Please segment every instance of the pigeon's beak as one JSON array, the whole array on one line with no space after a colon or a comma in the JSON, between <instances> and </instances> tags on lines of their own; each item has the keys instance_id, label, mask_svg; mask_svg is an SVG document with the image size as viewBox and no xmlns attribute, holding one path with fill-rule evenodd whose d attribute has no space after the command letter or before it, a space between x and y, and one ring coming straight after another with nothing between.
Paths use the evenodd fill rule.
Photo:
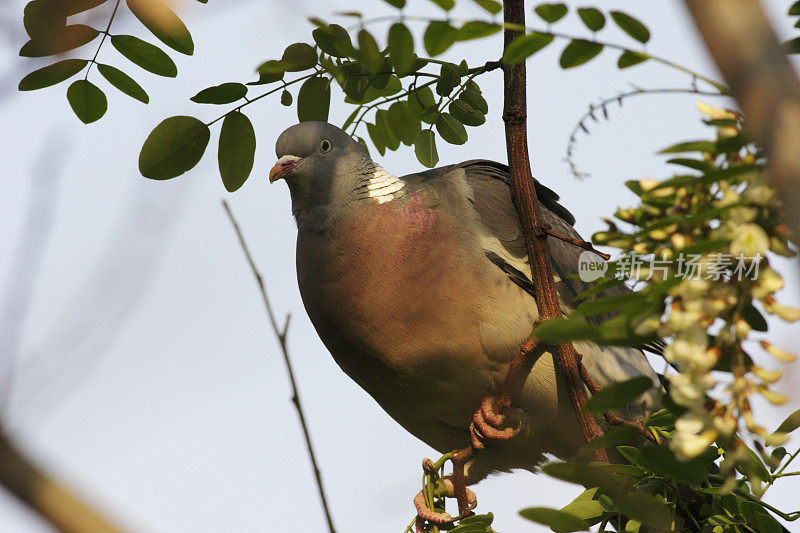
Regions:
<instances>
[{"instance_id":1,"label":"pigeon's beak","mask_svg":"<svg viewBox=\"0 0 800 533\"><path fill-rule=\"evenodd\" d=\"M291 155L283 155L276 163L269 172L269 179L270 183L273 183L292 171L299 162L300 162L301 158Z\"/></svg>"}]
</instances>

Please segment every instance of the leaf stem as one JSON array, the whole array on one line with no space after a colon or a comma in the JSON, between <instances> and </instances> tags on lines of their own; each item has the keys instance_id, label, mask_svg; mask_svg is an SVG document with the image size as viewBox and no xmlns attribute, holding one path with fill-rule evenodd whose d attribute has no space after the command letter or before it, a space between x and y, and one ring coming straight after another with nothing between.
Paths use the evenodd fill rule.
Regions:
<instances>
[{"instance_id":1,"label":"leaf stem","mask_svg":"<svg viewBox=\"0 0 800 533\"><path fill-rule=\"evenodd\" d=\"M89 62L85 76L84 80L88 80L88 76L91 69L92 65L97 63L97 58L102 47L106 39L110 34L109 32L113 22L118 10L121 0L117 0L105 30L100 32L103 36L99 44L93 57Z\"/></svg>"},{"instance_id":2,"label":"leaf stem","mask_svg":"<svg viewBox=\"0 0 800 533\"><path fill-rule=\"evenodd\" d=\"M766 484L764 489L762 492L762 497L767 490L773 485L775 478L782 477L781 475L789 465L800 453L800 446L780 468L772 475L772 479Z\"/></svg>"}]
</instances>

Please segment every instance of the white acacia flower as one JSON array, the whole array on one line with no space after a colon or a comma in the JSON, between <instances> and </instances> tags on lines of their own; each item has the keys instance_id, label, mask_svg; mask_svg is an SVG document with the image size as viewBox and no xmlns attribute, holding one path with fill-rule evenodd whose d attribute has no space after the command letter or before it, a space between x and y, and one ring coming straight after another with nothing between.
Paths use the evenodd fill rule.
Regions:
<instances>
[{"instance_id":1,"label":"white acacia flower","mask_svg":"<svg viewBox=\"0 0 800 533\"><path fill-rule=\"evenodd\" d=\"M757 205L769 205L774 201L775 195L775 190L763 183L760 183L755 185L751 185L744 193L747 200Z\"/></svg>"},{"instance_id":2,"label":"white acacia flower","mask_svg":"<svg viewBox=\"0 0 800 533\"><path fill-rule=\"evenodd\" d=\"M782 288L784 283L782 277L772 269L768 267L761 269L756 283L752 290L753 296L759 299L763 299L768 297L778 290Z\"/></svg>"},{"instance_id":3,"label":"white acacia flower","mask_svg":"<svg viewBox=\"0 0 800 533\"><path fill-rule=\"evenodd\" d=\"M760 343L763 349L764 349L774 357L779 360L783 362L792 362L796 360L797 356L793 354L787 352L776 347L770 343L762 340Z\"/></svg>"},{"instance_id":4,"label":"white acacia flower","mask_svg":"<svg viewBox=\"0 0 800 533\"><path fill-rule=\"evenodd\" d=\"M678 458L686 461L696 457L703 453L718 436L717 430L709 429L699 434L676 433L676 435L672 442L672 446Z\"/></svg>"},{"instance_id":5,"label":"white acacia flower","mask_svg":"<svg viewBox=\"0 0 800 533\"><path fill-rule=\"evenodd\" d=\"M763 300L764 307L767 312L778 316L782 319L788 322L794 322L800 320L800 309L782 305L777 302L774 298L769 297Z\"/></svg>"},{"instance_id":6,"label":"white acacia flower","mask_svg":"<svg viewBox=\"0 0 800 533\"><path fill-rule=\"evenodd\" d=\"M752 257L758 255L762 255L768 250L770 242L769 237L762 227L756 224L750 223L746 223L737 227L730 245L730 252L735 257L743 256L748 257Z\"/></svg>"}]
</instances>

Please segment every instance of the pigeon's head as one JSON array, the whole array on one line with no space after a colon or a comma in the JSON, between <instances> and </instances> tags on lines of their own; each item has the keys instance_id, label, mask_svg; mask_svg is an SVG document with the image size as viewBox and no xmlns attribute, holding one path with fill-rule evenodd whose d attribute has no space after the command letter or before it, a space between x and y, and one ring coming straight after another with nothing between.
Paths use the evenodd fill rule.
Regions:
<instances>
[{"instance_id":1,"label":"pigeon's head","mask_svg":"<svg viewBox=\"0 0 800 533\"><path fill-rule=\"evenodd\" d=\"M362 168L369 160L362 146L343 130L329 123L316 121L308 121L291 126L280 135L276 143L276 154L279 159L269 173L270 183L283 179L287 182L292 196L293 210L296 216L302 211L331 205L338 198L345 199L347 191L352 191L356 170Z\"/></svg>"}]
</instances>

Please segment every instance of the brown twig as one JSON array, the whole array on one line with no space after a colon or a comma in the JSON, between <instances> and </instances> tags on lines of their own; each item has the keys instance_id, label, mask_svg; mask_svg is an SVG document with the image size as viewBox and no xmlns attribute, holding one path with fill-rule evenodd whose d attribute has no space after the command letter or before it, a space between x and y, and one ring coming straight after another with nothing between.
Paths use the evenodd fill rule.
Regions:
<instances>
[{"instance_id":1,"label":"brown twig","mask_svg":"<svg viewBox=\"0 0 800 533\"><path fill-rule=\"evenodd\" d=\"M785 214L796 240L800 234L800 189L797 185L800 169L800 82L777 38L761 5L757 0L729 0L722 2L703 0L684 0L718 67L730 86L733 95L746 116L746 133L763 148L769 159L767 178L778 193L785 207Z\"/></svg>"},{"instance_id":2,"label":"brown twig","mask_svg":"<svg viewBox=\"0 0 800 533\"><path fill-rule=\"evenodd\" d=\"M640 421L629 421L619 417L610 411L605 411L603 414L605 420L608 425L616 426L623 425L631 427L635 429L643 436L654 443L658 443L653 435ZM581 378L586 387L594 394L603 389L589 374L582 361L582 356L578 353L578 367Z\"/></svg>"},{"instance_id":3,"label":"brown twig","mask_svg":"<svg viewBox=\"0 0 800 533\"><path fill-rule=\"evenodd\" d=\"M10 441L6 435L0 432L0 483L22 502L51 524L55 529L64 533L118 533L123 530L113 525L60 484L44 473L34 464Z\"/></svg>"},{"instance_id":4,"label":"brown twig","mask_svg":"<svg viewBox=\"0 0 800 533\"><path fill-rule=\"evenodd\" d=\"M312 444L308 427L300 399L299 391L297 387L292 364L289 356L287 342L287 334L291 315L287 315L283 328L279 329L277 321L269 300L263 279L255 264L239 226L227 202L223 200L222 205L232 225L250 268L257 282L263 303L267 313L271 327L280 345L292 390L292 396L291 400L297 411L305 440L310 460L314 473L325 517L330 533L335 533L335 530L324 489L320 472Z\"/></svg>"},{"instance_id":5,"label":"brown twig","mask_svg":"<svg viewBox=\"0 0 800 533\"><path fill-rule=\"evenodd\" d=\"M503 118L505 125L508 160L512 181L512 188L518 213L524 230L536 301L542 320L551 320L562 316L555 287L547 239L548 233L544 227L531 171L527 143L526 62L522 62L504 67L504 101ZM602 436L603 432L596 419L582 408L587 396L578 370L576 351L570 343L559 343L554 346L553 357L556 370L567 389L569 399L587 442ZM521 35L525 22L524 2L520 0L505 0L504 5L504 20L507 24L504 33L504 47L509 46L512 41ZM607 461L606 453L601 449L594 452L594 460Z\"/></svg>"},{"instance_id":6,"label":"brown twig","mask_svg":"<svg viewBox=\"0 0 800 533\"><path fill-rule=\"evenodd\" d=\"M611 254L604 253L594 248L591 242L585 241L564 235L547 228L546 231L548 235L581 248L585 250L590 251L607 260L611 259Z\"/></svg>"}]
</instances>

